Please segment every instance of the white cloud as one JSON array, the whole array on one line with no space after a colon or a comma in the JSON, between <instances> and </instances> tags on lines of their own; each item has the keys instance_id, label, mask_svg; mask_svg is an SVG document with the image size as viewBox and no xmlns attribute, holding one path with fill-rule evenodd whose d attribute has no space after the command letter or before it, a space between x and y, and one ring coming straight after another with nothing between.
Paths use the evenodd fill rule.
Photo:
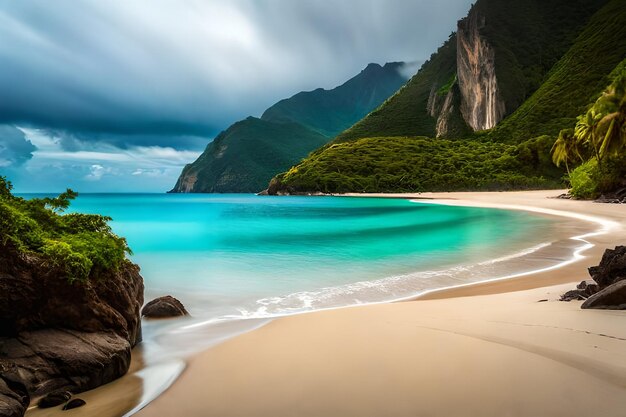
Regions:
<instances>
[{"instance_id":1,"label":"white cloud","mask_svg":"<svg viewBox=\"0 0 626 417\"><path fill-rule=\"evenodd\" d=\"M109 169L105 168L102 165L96 164L92 165L91 165L89 174L85 176L85 179L95 181L97 181L101 179L105 173L109 172Z\"/></svg>"},{"instance_id":2,"label":"white cloud","mask_svg":"<svg viewBox=\"0 0 626 417\"><path fill-rule=\"evenodd\" d=\"M174 184L184 165L193 161L199 156L200 151L177 150L173 148L153 146L123 149L104 143L94 143L95 151L70 151L64 150L59 140L50 136L44 131L21 128L28 140L37 144L38 148L33 154L33 158L25 164L23 172L12 179L18 192L36 192L48 190L62 190L68 187L78 190L120 191L135 190L161 192L169 190Z\"/></svg>"}]
</instances>

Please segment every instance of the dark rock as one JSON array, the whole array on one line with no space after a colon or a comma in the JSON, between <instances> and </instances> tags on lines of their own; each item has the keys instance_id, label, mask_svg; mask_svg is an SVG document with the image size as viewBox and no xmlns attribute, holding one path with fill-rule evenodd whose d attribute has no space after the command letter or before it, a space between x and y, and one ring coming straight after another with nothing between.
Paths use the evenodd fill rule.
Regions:
<instances>
[{"instance_id":1,"label":"dark rock","mask_svg":"<svg viewBox=\"0 0 626 417\"><path fill-rule=\"evenodd\" d=\"M25 412L30 400L28 393L24 385L18 382L14 382L6 379L4 375L0 372L0 416L13 417L21 417Z\"/></svg>"},{"instance_id":2,"label":"dark rock","mask_svg":"<svg viewBox=\"0 0 626 417\"><path fill-rule=\"evenodd\" d=\"M97 279L91 279L84 283L69 284L63 272L47 266L40 257L18 255L14 250L0 244L0 381L0 416L22 416L30 398L43 397L46 405L46 395L59 391L81 392L114 380L127 372L130 362L130 348L141 340L140 308L143 303L143 280L136 265L127 262L117 271L101 272Z\"/></svg>"},{"instance_id":3,"label":"dark rock","mask_svg":"<svg viewBox=\"0 0 626 417\"><path fill-rule=\"evenodd\" d=\"M626 246L618 246L614 249L607 249L603 255L599 265L589 268L589 273L594 280L599 286L602 289L616 282L626 279Z\"/></svg>"},{"instance_id":4,"label":"dark rock","mask_svg":"<svg viewBox=\"0 0 626 417\"><path fill-rule=\"evenodd\" d=\"M587 299L582 305L581 308L586 309L607 309L622 310L626 309L626 280L621 280L601 290Z\"/></svg>"},{"instance_id":5,"label":"dark rock","mask_svg":"<svg viewBox=\"0 0 626 417\"><path fill-rule=\"evenodd\" d=\"M63 410L68 410L84 406L86 403L85 401L79 398L75 398L68 402L63 408Z\"/></svg>"},{"instance_id":6,"label":"dark rock","mask_svg":"<svg viewBox=\"0 0 626 417\"><path fill-rule=\"evenodd\" d=\"M587 295L585 291L586 290L575 289L577 290L572 290L568 291L561 296L560 301L565 301L570 302L568 301L582 300L586 300L588 296Z\"/></svg>"},{"instance_id":7,"label":"dark rock","mask_svg":"<svg viewBox=\"0 0 626 417\"><path fill-rule=\"evenodd\" d=\"M610 193L602 195L597 199L594 201L600 203L626 204L626 187Z\"/></svg>"},{"instance_id":8,"label":"dark rock","mask_svg":"<svg viewBox=\"0 0 626 417\"><path fill-rule=\"evenodd\" d=\"M0 320L5 326L0 327L0 336L15 336L18 332L44 328L65 328L87 332L113 331L128 340L133 346L141 340L140 316L139 312L143 303L143 280L136 265L128 262L117 272L112 271L84 284L69 284L62 272L46 267L43 260L35 256L19 256L9 249L0 245Z\"/></svg>"},{"instance_id":9,"label":"dark rock","mask_svg":"<svg viewBox=\"0 0 626 417\"><path fill-rule=\"evenodd\" d=\"M541 303L542 302L546 302L549 300L547 299L540 299L542 300L540 300L536 301Z\"/></svg>"},{"instance_id":10,"label":"dark rock","mask_svg":"<svg viewBox=\"0 0 626 417\"><path fill-rule=\"evenodd\" d=\"M66 403L71 397L71 393L68 391L55 391L48 394L44 397L38 402L38 408L49 408L57 406Z\"/></svg>"},{"instance_id":11,"label":"dark rock","mask_svg":"<svg viewBox=\"0 0 626 417\"><path fill-rule=\"evenodd\" d=\"M165 318L189 315L189 314L181 302L172 296L167 295L162 297L157 298L147 303L141 311L141 315L150 318Z\"/></svg>"},{"instance_id":12,"label":"dark rock","mask_svg":"<svg viewBox=\"0 0 626 417\"><path fill-rule=\"evenodd\" d=\"M585 294L588 296L590 296L596 293L600 290L600 287L596 284L588 284L586 288L585 289Z\"/></svg>"}]
</instances>

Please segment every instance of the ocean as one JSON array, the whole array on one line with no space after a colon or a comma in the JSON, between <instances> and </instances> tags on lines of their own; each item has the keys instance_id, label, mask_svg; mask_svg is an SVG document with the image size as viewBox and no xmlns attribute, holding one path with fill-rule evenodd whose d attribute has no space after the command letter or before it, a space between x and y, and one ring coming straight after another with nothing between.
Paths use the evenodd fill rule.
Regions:
<instances>
[{"instance_id":1,"label":"ocean","mask_svg":"<svg viewBox=\"0 0 626 417\"><path fill-rule=\"evenodd\" d=\"M126 237L133 252L132 260L141 266L148 297L170 294L180 298L195 316L210 317L237 315L260 317L324 308L402 298L430 289L471 280L472 276L452 277L454 271L535 247L550 240L552 222L547 218L525 213L502 210L435 205L399 199L325 197L274 197L246 195L150 194L82 194L72 203L71 211L102 214L114 218L110 225L117 234Z\"/></svg>"}]
</instances>

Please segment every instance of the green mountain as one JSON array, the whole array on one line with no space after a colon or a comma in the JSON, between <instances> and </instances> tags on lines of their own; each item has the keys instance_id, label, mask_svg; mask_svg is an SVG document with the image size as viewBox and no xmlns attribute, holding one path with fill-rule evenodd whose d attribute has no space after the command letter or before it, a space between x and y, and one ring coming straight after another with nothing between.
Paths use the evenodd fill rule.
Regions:
<instances>
[{"instance_id":1,"label":"green mountain","mask_svg":"<svg viewBox=\"0 0 626 417\"><path fill-rule=\"evenodd\" d=\"M576 118L610 82L610 74L626 56L626 5L624 0L553 1L527 0L478 0L465 19L459 21L458 29L404 87L377 109L289 171L276 177L271 184L270 191L277 192L413 191L536 188L562 186L563 172L552 165L549 152L559 130L573 127ZM353 168L335 166L340 153L362 155ZM418 136L428 136L431 142L446 142L415 145ZM478 149L500 161L486 160L470 149ZM394 158L389 159L389 146L393 147ZM442 158L450 163L440 164Z\"/></svg>"},{"instance_id":2,"label":"green mountain","mask_svg":"<svg viewBox=\"0 0 626 417\"><path fill-rule=\"evenodd\" d=\"M352 125L382 103L407 81L400 70L403 63L389 63L382 66L371 63L359 74L340 86L330 90L318 89L308 92L301 92L288 99L282 100L266 110L260 119L251 117L234 124L215 138L195 162L185 167L172 192L205 192L210 193L257 192L265 188L273 176L299 162L312 151L325 144L340 132Z\"/></svg>"}]
</instances>

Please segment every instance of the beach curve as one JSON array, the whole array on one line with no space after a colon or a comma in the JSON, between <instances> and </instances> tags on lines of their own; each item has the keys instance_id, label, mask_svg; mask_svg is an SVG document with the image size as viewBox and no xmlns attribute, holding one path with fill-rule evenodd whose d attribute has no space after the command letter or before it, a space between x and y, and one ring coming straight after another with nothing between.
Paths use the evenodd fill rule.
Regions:
<instances>
[{"instance_id":1,"label":"beach curve","mask_svg":"<svg viewBox=\"0 0 626 417\"><path fill-rule=\"evenodd\" d=\"M518 205L551 210L556 207L578 215L598 217L612 226L603 233L584 236L589 246L572 261L558 268L520 277L431 292L416 302L374 305L306 314L278 319L260 329L240 336L197 356L183 375L169 390L137 415L150 416L166 411L190 415L415 415L418 411L425 415L583 415L600 410L605 416L618 415L616 411L626 405L622 382L626 373L624 312L580 311L578 303L552 302L573 282L586 278L585 266L592 265L606 247L622 243L626 212L621 206L546 198L557 193L543 191L514 193L461 193L420 195L429 198L456 198L460 204L477 197L481 204L526 203ZM459 383L459 375L471 376L472 384ZM506 369L508 377L503 377L501 369ZM415 361L416 357L430 360Z\"/></svg>"}]
</instances>

